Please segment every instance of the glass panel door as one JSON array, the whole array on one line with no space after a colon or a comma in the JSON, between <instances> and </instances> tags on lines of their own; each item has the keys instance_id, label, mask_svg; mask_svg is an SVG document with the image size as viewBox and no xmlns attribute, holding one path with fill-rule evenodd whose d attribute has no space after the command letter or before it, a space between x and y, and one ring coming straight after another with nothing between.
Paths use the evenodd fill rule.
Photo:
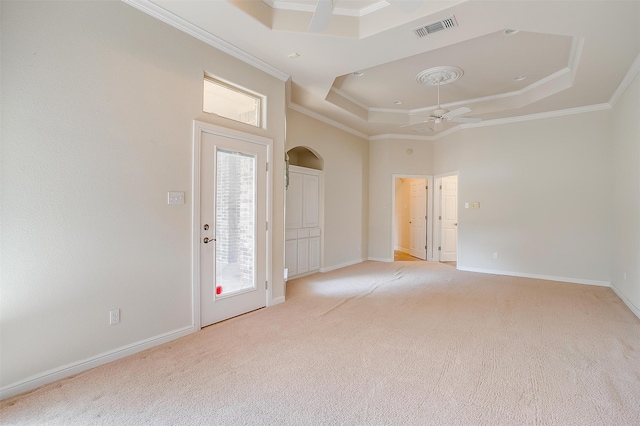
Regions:
<instances>
[{"instance_id":1,"label":"glass panel door","mask_svg":"<svg viewBox=\"0 0 640 426\"><path fill-rule=\"evenodd\" d=\"M214 297L217 299L256 289L255 271L256 195L256 160L255 156L242 153L226 151L218 149L216 157L216 243L215 286Z\"/></svg>"}]
</instances>

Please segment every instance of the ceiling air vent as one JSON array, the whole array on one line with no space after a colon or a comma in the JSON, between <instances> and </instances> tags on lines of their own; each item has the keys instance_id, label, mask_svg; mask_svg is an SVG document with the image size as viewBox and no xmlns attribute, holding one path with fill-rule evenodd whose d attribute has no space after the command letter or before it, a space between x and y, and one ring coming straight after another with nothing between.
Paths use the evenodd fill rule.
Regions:
<instances>
[{"instance_id":1,"label":"ceiling air vent","mask_svg":"<svg viewBox=\"0 0 640 426\"><path fill-rule=\"evenodd\" d=\"M431 23L413 30L415 34L419 37L424 37L433 33L457 26L457 24L454 15L443 20L437 22Z\"/></svg>"}]
</instances>

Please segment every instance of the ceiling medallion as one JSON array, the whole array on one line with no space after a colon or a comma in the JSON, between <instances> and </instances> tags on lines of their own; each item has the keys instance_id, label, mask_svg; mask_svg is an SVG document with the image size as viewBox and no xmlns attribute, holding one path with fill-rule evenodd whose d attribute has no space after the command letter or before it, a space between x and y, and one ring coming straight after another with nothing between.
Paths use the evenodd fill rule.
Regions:
<instances>
[{"instance_id":1,"label":"ceiling medallion","mask_svg":"<svg viewBox=\"0 0 640 426\"><path fill-rule=\"evenodd\" d=\"M434 86L451 83L459 79L464 73L461 68L453 66L438 66L421 71L416 77L416 80L420 83Z\"/></svg>"}]
</instances>

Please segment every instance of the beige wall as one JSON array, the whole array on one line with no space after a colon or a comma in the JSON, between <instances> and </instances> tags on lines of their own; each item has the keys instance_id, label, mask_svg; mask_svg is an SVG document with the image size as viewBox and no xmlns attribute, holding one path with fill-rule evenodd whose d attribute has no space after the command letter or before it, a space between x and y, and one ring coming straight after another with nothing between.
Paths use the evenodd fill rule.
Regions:
<instances>
[{"instance_id":1,"label":"beige wall","mask_svg":"<svg viewBox=\"0 0 640 426\"><path fill-rule=\"evenodd\" d=\"M256 134L273 139L273 297L283 297L284 203L283 175L284 163L285 84L121 2L1 2L2 10L2 159L2 273L0 386L6 386L150 339L192 327L191 228L193 119L246 131L248 127L202 113L202 78L205 71L268 96L267 130L254 130ZM169 190L186 192L186 205L166 205ZM121 322L113 327L108 324L108 310L121 308Z\"/></svg>"},{"instance_id":2,"label":"beige wall","mask_svg":"<svg viewBox=\"0 0 640 426\"><path fill-rule=\"evenodd\" d=\"M613 162L613 179L609 179L609 185L613 185L613 208L610 220L613 226L612 251L612 286L640 318L640 119L640 76L636 76L632 84L616 105L613 111L613 136L610 141L614 151Z\"/></svg>"},{"instance_id":3,"label":"beige wall","mask_svg":"<svg viewBox=\"0 0 640 426\"><path fill-rule=\"evenodd\" d=\"M393 139L371 140L369 152L369 260L393 261L392 218L392 213L394 206L393 193L392 189L394 184L393 174L416 175L433 175L433 155L432 142L424 141ZM409 148L413 152L408 155Z\"/></svg>"},{"instance_id":4,"label":"beige wall","mask_svg":"<svg viewBox=\"0 0 640 426\"><path fill-rule=\"evenodd\" d=\"M611 111L604 111L464 130L434 142L434 162L436 174L459 170L458 268L544 276L605 283L610 282L611 206L612 201L611 188ZM464 209L464 202L480 201L481 209ZM499 259L492 258L497 251Z\"/></svg>"},{"instance_id":5,"label":"beige wall","mask_svg":"<svg viewBox=\"0 0 640 426\"><path fill-rule=\"evenodd\" d=\"M333 127L290 108L287 114L287 150L299 146L308 147L322 157L324 165L324 211L322 271L362 261L367 256L367 223L368 189L367 185L368 175L368 141Z\"/></svg>"}]
</instances>

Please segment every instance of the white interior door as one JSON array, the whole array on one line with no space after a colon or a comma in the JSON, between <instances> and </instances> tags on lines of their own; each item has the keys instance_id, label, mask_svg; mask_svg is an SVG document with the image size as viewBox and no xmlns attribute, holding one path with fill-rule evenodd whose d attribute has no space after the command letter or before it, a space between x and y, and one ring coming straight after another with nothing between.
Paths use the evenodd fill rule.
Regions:
<instances>
[{"instance_id":1,"label":"white interior door","mask_svg":"<svg viewBox=\"0 0 640 426\"><path fill-rule=\"evenodd\" d=\"M443 177L441 181L441 248L440 261L457 261L457 228L458 224L457 213L457 186L458 178L456 174L451 176Z\"/></svg>"},{"instance_id":2,"label":"white interior door","mask_svg":"<svg viewBox=\"0 0 640 426\"><path fill-rule=\"evenodd\" d=\"M426 260L427 252L427 186L426 179L412 179L410 190L410 254L415 257Z\"/></svg>"},{"instance_id":3,"label":"white interior door","mask_svg":"<svg viewBox=\"0 0 640 426\"><path fill-rule=\"evenodd\" d=\"M200 289L201 325L204 326L266 306L266 181L267 146L221 135L202 132L200 150Z\"/></svg>"}]
</instances>

